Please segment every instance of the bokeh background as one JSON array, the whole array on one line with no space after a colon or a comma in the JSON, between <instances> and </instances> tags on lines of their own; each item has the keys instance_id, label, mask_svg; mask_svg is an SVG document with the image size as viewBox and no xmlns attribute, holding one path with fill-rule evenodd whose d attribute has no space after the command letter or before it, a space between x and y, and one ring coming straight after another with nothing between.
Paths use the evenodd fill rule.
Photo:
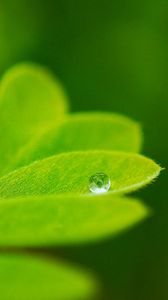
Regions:
<instances>
[{"instance_id":1,"label":"bokeh background","mask_svg":"<svg viewBox=\"0 0 168 300\"><path fill-rule=\"evenodd\" d=\"M142 124L145 138L143 152L157 161L165 168L167 164L168 140L167 136L168 126L168 0L143 0L139 1L127 0L87 0L83 1L71 0L0 0L0 75L8 68L19 61L33 61L49 67L63 83L71 100L72 111L95 110L115 111L130 116ZM165 170L157 182L138 194L153 210L154 215L143 223L114 239L110 239L96 244L56 249L58 254L87 268L97 275L102 283L99 299L130 300L168 300L168 200L166 178Z\"/></svg>"}]
</instances>

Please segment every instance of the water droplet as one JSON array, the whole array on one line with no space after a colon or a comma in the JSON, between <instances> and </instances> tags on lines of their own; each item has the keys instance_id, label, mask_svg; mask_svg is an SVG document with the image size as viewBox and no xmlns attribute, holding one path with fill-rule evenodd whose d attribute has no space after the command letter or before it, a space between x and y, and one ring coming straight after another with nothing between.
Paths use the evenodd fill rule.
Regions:
<instances>
[{"instance_id":1,"label":"water droplet","mask_svg":"<svg viewBox=\"0 0 168 300\"><path fill-rule=\"evenodd\" d=\"M89 180L89 188L92 193L96 194L100 194L105 193L110 189L111 183L110 179L106 174L102 173L97 173L93 175L92 175Z\"/></svg>"}]
</instances>

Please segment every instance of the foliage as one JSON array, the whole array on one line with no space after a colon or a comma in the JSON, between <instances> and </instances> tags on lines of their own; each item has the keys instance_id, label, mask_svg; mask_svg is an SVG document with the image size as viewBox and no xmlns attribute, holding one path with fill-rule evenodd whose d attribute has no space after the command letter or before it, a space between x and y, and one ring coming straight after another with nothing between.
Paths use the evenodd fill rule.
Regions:
<instances>
[{"instance_id":1,"label":"foliage","mask_svg":"<svg viewBox=\"0 0 168 300\"><path fill-rule=\"evenodd\" d=\"M1 165L0 192L0 230L1 234L0 245L6 247L45 246L86 242L116 234L121 231L142 220L149 215L150 210L140 201L123 196L124 194L135 190L151 182L159 173L161 168L153 161L136 153L141 149L142 137L140 127L137 123L125 117L108 113L86 113L71 115L67 114L69 105L65 94L61 86L48 72L37 66L25 64L16 66L7 73L1 83L0 115L1 121L0 135L1 139L0 158ZM94 195L89 192L88 183L90 176L99 171L107 173L112 183L109 193L102 195ZM58 294L57 299L78 299L80 291L83 295L93 291L93 285L84 284L82 275L78 277L80 289L74 295L73 281L66 279L70 275L64 267L60 272L67 283L67 292L61 290L61 298ZM25 257L16 257L16 261L21 267L23 263L28 264ZM51 288L52 294L51 299L55 297L55 289ZM33 268L36 273L36 262ZM12 255L9 261L15 259ZM37 299L44 299L39 295ZM0 262L3 263L3 255ZM16 274L21 271L16 270Z\"/></svg>"},{"instance_id":2,"label":"foliage","mask_svg":"<svg viewBox=\"0 0 168 300\"><path fill-rule=\"evenodd\" d=\"M38 300L36 299L44 300L48 299L55 300L55 299L62 300L68 300L79 299L81 294L82 294L85 299L95 288L95 283L91 277L83 272L79 268L73 267L59 261L47 261L43 258L36 258L21 254L0 254L0 283L1 291L0 289L1 299L6 300L22 300L23 298L26 300ZM65 289L65 282L67 283Z\"/></svg>"}]
</instances>

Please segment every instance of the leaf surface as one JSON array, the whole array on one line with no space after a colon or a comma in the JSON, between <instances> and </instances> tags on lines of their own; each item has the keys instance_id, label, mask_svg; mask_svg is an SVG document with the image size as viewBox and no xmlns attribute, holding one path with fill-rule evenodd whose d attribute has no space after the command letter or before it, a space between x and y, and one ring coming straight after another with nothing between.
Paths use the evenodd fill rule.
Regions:
<instances>
[{"instance_id":1,"label":"leaf surface","mask_svg":"<svg viewBox=\"0 0 168 300\"><path fill-rule=\"evenodd\" d=\"M59 124L51 128L46 132L43 133L33 140L20 152L13 165L13 169L19 166L27 165L35 160L37 160L63 152L93 150L113 150L131 152L140 152L142 141L142 135L140 127L137 123L127 118L117 114L103 113L76 113L70 115Z\"/></svg>"},{"instance_id":2,"label":"leaf surface","mask_svg":"<svg viewBox=\"0 0 168 300\"><path fill-rule=\"evenodd\" d=\"M149 213L148 208L138 200L121 197L115 197L111 195L105 196L82 196L84 197L72 196L57 195L53 196L43 196L35 197L31 196L5 200L1 199L0 204L0 246L43 246L69 244L76 244L86 242L90 242L110 236L114 235L119 232L126 229L147 217Z\"/></svg>"},{"instance_id":3,"label":"leaf surface","mask_svg":"<svg viewBox=\"0 0 168 300\"><path fill-rule=\"evenodd\" d=\"M72 267L67 264L65 266L63 263L56 261L47 261L43 259L26 255L11 254L7 254L0 253L0 295L2 300L44 300L48 299L53 300L71 300L88 299L88 297L92 295L95 289L95 280L93 280L91 275L81 271L81 270L76 267Z\"/></svg>"},{"instance_id":4,"label":"leaf surface","mask_svg":"<svg viewBox=\"0 0 168 300\"><path fill-rule=\"evenodd\" d=\"M140 155L130 153L103 151L86 151L82 152L77 152L65 153L35 162L26 167L21 168L5 176L0 178L0 197L2 198L31 195L45 195L62 193L85 194L89 194L89 190L88 183L91 176L96 173L102 172L108 175L111 181L111 188L109 193L124 193L133 191L145 185L153 180L160 173L160 167L151 160Z\"/></svg>"},{"instance_id":5,"label":"leaf surface","mask_svg":"<svg viewBox=\"0 0 168 300\"><path fill-rule=\"evenodd\" d=\"M0 98L0 121L1 119L0 136L1 143L0 150L0 165L1 163L0 173L2 174L5 168L12 163L21 148L25 146L33 137L37 137L40 133L46 130L50 126L56 123L61 116L67 111L67 98L61 86L53 77L53 76L44 69L35 65L27 64L21 64L14 67L7 72L1 81Z\"/></svg>"}]
</instances>

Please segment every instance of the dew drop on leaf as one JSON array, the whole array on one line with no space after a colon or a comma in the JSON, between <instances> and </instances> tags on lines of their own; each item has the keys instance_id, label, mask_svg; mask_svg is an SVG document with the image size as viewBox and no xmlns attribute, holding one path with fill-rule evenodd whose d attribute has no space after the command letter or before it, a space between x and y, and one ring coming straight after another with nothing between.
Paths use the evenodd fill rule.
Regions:
<instances>
[{"instance_id":1,"label":"dew drop on leaf","mask_svg":"<svg viewBox=\"0 0 168 300\"><path fill-rule=\"evenodd\" d=\"M110 190L111 183L110 179L106 174L102 173L97 173L93 175L92 175L89 180L89 189L92 193L96 194L100 194L108 192L109 188Z\"/></svg>"}]
</instances>

